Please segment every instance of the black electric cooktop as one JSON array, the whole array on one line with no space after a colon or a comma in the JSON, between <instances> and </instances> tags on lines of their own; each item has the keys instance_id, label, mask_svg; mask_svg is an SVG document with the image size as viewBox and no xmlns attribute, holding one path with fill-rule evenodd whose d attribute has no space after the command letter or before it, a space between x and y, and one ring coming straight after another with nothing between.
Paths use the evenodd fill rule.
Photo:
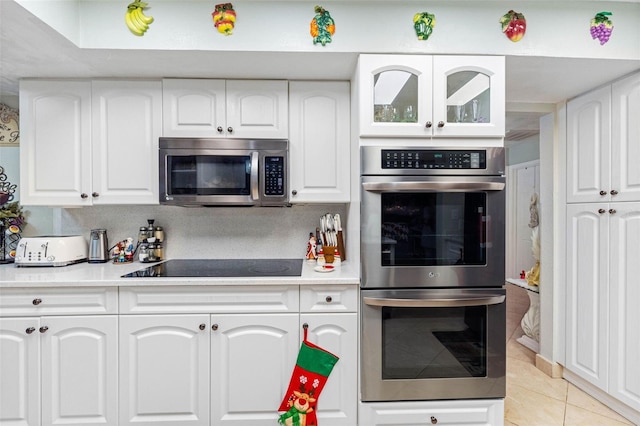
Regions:
<instances>
[{"instance_id":1,"label":"black electric cooktop","mask_svg":"<svg viewBox=\"0 0 640 426\"><path fill-rule=\"evenodd\" d=\"M153 277L269 277L278 277L301 276L303 259L173 259L160 263L151 265L145 268L122 276L124 278Z\"/></svg>"}]
</instances>

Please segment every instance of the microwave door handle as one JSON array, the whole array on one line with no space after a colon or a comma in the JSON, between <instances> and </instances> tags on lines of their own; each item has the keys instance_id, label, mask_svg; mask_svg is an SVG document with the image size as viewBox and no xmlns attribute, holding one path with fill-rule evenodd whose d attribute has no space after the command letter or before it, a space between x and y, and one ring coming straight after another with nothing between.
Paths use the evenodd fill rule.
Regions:
<instances>
[{"instance_id":1,"label":"microwave door handle","mask_svg":"<svg viewBox=\"0 0 640 426\"><path fill-rule=\"evenodd\" d=\"M362 183L363 189L370 192L375 192L392 191L397 192L428 191L440 191L444 190L451 191L460 191L477 190L500 191L505 189L505 183L501 182L469 182L459 181L439 182L431 181L427 182L413 181L408 181L404 182L366 182Z\"/></svg>"},{"instance_id":2,"label":"microwave door handle","mask_svg":"<svg viewBox=\"0 0 640 426\"><path fill-rule=\"evenodd\" d=\"M254 150L251 154L251 162L250 185L250 191L252 200L256 201L259 200L259 157L259 153Z\"/></svg>"},{"instance_id":3,"label":"microwave door handle","mask_svg":"<svg viewBox=\"0 0 640 426\"><path fill-rule=\"evenodd\" d=\"M370 306L391 307L457 307L494 305L503 303L505 300L505 295L496 295L494 296L464 297L456 298L410 299L379 298L373 297L363 297L364 303Z\"/></svg>"}]
</instances>

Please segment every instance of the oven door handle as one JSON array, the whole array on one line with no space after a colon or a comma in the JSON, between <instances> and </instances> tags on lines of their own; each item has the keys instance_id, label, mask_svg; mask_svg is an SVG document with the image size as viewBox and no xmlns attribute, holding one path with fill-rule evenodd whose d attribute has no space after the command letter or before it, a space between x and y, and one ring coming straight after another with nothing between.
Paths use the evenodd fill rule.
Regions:
<instances>
[{"instance_id":1,"label":"oven door handle","mask_svg":"<svg viewBox=\"0 0 640 426\"><path fill-rule=\"evenodd\" d=\"M460 191L479 190L500 191L505 188L505 182L476 182L460 181L438 182L431 181L427 182L415 181L407 181L405 182L366 182L362 183L363 189L370 192L375 192L392 191L396 192L429 191L440 191L444 190L451 191Z\"/></svg>"},{"instance_id":2,"label":"oven door handle","mask_svg":"<svg viewBox=\"0 0 640 426\"><path fill-rule=\"evenodd\" d=\"M477 306L481 306L501 304L505 301L505 295L496 295L494 296L464 297L421 299L405 299L387 298L363 297L364 303L370 306L391 307L454 307Z\"/></svg>"},{"instance_id":3,"label":"oven door handle","mask_svg":"<svg viewBox=\"0 0 640 426\"><path fill-rule=\"evenodd\" d=\"M259 198L259 154L256 150L251 153L251 161L250 184L250 191L252 200L257 201Z\"/></svg>"}]
</instances>

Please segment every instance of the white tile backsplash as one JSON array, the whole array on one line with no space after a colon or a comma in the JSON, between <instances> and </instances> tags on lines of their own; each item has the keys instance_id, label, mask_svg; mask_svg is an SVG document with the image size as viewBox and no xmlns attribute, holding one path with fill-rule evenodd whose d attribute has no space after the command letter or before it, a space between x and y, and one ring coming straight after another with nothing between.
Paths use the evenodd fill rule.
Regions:
<instances>
[{"instance_id":1,"label":"white tile backsplash","mask_svg":"<svg viewBox=\"0 0 640 426\"><path fill-rule=\"evenodd\" d=\"M305 253L309 232L315 232L321 215L328 212L337 213L346 218L346 206L341 204L266 208L218 207L209 208L199 207L188 208L169 206L98 206L73 209L61 209L60 230L62 235L84 235L88 239L91 229L106 228L110 246L128 237L136 239L139 228L147 225L147 219L155 219L155 224L163 227L166 235L165 258L302 258Z\"/></svg>"}]
</instances>

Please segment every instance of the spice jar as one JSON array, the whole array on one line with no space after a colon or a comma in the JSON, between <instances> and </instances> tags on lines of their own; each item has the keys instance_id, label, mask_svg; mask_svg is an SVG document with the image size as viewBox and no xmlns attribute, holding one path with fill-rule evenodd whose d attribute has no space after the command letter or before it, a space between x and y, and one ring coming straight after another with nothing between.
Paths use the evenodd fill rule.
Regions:
<instances>
[{"instance_id":1,"label":"spice jar","mask_svg":"<svg viewBox=\"0 0 640 426\"><path fill-rule=\"evenodd\" d=\"M163 254L163 247L161 243L156 243L154 246L154 256L159 262L159 260L163 260L164 255Z\"/></svg>"},{"instance_id":2,"label":"spice jar","mask_svg":"<svg viewBox=\"0 0 640 426\"><path fill-rule=\"evenodd\" d=\"M147 237L147 227L143 227L145 226L141 227L140 226L138 237L138 242L141 243L146 241Z\"/></svg>"},{"instance_id":3,"label":"spice jar","mask_svg":"<svg viewBox=\"0 0 640 426\"><path fill-rule=\"evenodd\" d=\"M160 226L156 226L154 232L154 234L156 241L162 243L164 240L164 232L162 227Z\"/></svg>"},{"instance_id":4,"label":"spice jar","mask_svg":"<svg viewBox=\"0 0 640 426\"><path fill-rule=\"evenodd\" d=\"M145 263L150 261L149 259L149 255L148 244L146 243L141 243L138 250L138 257L139 261Z\"/></svg>"}]
</instances>

